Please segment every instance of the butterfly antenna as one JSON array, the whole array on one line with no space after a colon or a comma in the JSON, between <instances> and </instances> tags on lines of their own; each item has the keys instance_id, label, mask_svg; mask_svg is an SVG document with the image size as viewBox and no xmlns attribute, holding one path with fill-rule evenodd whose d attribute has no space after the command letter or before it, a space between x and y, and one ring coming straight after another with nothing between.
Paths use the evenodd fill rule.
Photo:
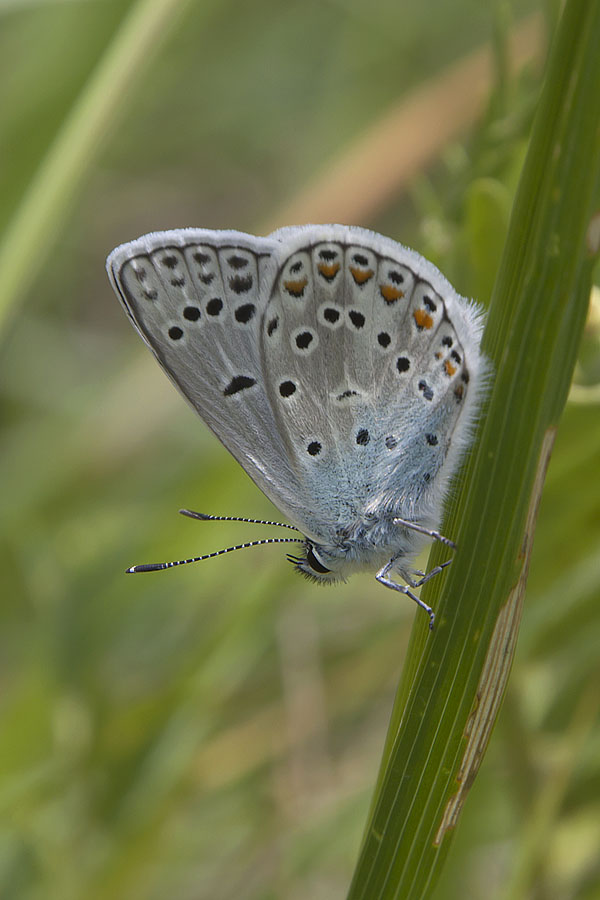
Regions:
<instances>
[{"instance_id":1,"label":"butterfly antenna","mask_svg":"<svg viewBox=\"0 0 600 900\"><path fill-rule=\"evenodd\" d=\"M241 522L253 524L259 524L286 528L300 533L298 529L293 526L286 523L264 520L258 520L250 518L227 516L216 516L202 513L186 509L180 509L179 513L185 516L202 521L220 521Z\"/></svg>"},{"instance_id":2,"label":"butterfly antenna","mask_svg":"<svg viewBox=\"0 0 600 900\"><path fill-rule=\"evenodd\" d=\"M293 538L267 538L253 541L226 548L198 557L181 560L162 563L134 565L126 570L127 574L162 570L183 565L202 561L235 551L266 544L288 543L292 542L297 543L299 539Z\"/></svg>"}]
</instances>

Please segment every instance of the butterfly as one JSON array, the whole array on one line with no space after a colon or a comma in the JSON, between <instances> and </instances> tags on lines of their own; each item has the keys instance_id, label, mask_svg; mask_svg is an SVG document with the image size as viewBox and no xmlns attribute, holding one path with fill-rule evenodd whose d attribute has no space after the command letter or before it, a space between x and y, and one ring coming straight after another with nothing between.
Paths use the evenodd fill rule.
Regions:
<instances>
[{"instance_id":1,"label":"butterfly","mask_svg":"<svg viewBox=\"0 0 600 900\"><path fill-rule=\"evenodd\" d=\"M431 262L391 239L362 228L337 225L285 227L264 238L238 232L189 228L151 233L116 248L106 260L110 281L132 322L172 381L257 485L290 521L298 538L273 538L249 543L301 542L302 554L288 557L301 573L323 584L342 580L356 571L373 571L379 583L410 596L434 620L434 612L413 591L450 563L450 559L426 574L412 568L410 562L428 538L455 545L437 531L448 486L470 442L485 383L486 363L480 349L484 315L478 305L460 296ZM130 572L148 571L205 558L131 567ZM200 519L230 519L183 510L184 514ZM405 584L392 579L397 572Z\"/></svg>"}]
</instances>

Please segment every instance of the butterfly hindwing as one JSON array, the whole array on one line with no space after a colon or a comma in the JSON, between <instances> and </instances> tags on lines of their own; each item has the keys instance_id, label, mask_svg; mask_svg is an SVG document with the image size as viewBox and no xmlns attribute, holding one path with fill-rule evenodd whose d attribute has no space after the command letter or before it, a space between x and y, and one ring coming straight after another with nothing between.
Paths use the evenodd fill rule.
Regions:
<instances>
[{"instance_id":1,"label":"butterfly hindwing","mask_svg":"<svg viewBox=\"0 0 600 900\"><path fill-rule=\"evenodd\" d=\"M302 492L303 530L328 538L341 523L389 510L410 519L416 509L436 511L438 486L453 472L451 442L458 420L469 411L469 374L459 331L469 344L480 328L466 301L460 300L437 270L415 253L368 231L337 226L311 226L274 233L282 241L272 291L261 330L263 376L275 421Z\"/></svg>"}]
</instances>

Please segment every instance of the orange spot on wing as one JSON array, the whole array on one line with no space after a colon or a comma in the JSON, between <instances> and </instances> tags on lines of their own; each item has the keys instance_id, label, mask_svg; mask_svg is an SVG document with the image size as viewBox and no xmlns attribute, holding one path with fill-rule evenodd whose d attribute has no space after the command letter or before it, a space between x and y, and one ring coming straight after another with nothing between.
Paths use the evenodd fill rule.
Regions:
<instances>
[{"instance_id":1,"label":"orange spot on wing","mask_svg":"<svg viewBox=\"0 0 600 900\"><path fill-rule=\"evenodd\" d=\"M380 286L380 292L385 301L389 303L392 303L403 297L405 292L390 284L385 284Z\"/></svg>"},{"instance_id":2,"label":"orange spot on wing","mask_svg":"<svg viewBox=\"0 0 600 900\"><path fill-rule=\"evenodd\" d=\"M421 309L417 309L414 313L414 318L416 323L419 328L431 329L433 325L433 318L428 313Z\"/></svg>"},{"instance_id":3,"label":"orange spot on wing","mask_svg":"<svg viewBox=\"0 0 600 900\"><path fill-rule=\"evenodd\" d=\"M352 275L354 280L358 285L362 285L372 278L374 273L372 269L365 270L359 269L355 267L350 267L350 271Z\"/></svg>"},{"instance_id":4,"label":"orange spot on wing","mask_svg":"<svg viewBox=\"0 0 600 900\"><path fill-rule=\"evenodd\" d=\"M328 280L332 280L340 269L340 263L325 264L327 263L319 263L318 268L319 272Z\"/></svg>"},{"instance_id":5,"label":"orange spot on wing","mask_svg":"<svg viewBox=\"0 0 600 900\"><path fill-rule=\"evenodd\" d=\"M436 352L435 357L436 359L440 359L442 358L442 354L439 350L438 352Z\"/></svg>"},{"instance_id":6,"label":"orange spot on wing","mask_svg":"<svg viewBox=\"0 0 600 900\"><path fill-rule=\"evenodd\" d=\"M448 360L446 360L444 364L445 368L445 370L448 376L453 376L456 372L457 370L455 366Z\"/></svg>"},{"instance_id":7,"label":"orange spot on wing","mask_svg":"<svg viewBox=\"0 0 600 900\"><path fill-rule=\"evenodd\" d=\"M301 279L295 280L285 281L284 286L287 292L296 297L300 297L304 292L304 290L309 280L306 277Z\"/></svg>"}]
</instances>

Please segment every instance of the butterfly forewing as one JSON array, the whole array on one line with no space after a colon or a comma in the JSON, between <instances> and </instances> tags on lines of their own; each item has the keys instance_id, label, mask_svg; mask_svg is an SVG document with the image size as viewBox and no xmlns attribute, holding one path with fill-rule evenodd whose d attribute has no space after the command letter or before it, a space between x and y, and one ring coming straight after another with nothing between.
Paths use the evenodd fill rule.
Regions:
<instances>
[{"instance_id":1,"label":"butterfly forewing","mask_svg":"<svg viewBox=\"0 0 600 900\"><path fill-rule=\"evenodd\" d=\"M209 426L262 489L284 512L296 505L293 478L266 394L260 365L258 335L271 283L273 241L235 233L189 229L151 234L115 249L106 263L112 281L130 317L172 380Z\"/></svg>"}]
</instances>

